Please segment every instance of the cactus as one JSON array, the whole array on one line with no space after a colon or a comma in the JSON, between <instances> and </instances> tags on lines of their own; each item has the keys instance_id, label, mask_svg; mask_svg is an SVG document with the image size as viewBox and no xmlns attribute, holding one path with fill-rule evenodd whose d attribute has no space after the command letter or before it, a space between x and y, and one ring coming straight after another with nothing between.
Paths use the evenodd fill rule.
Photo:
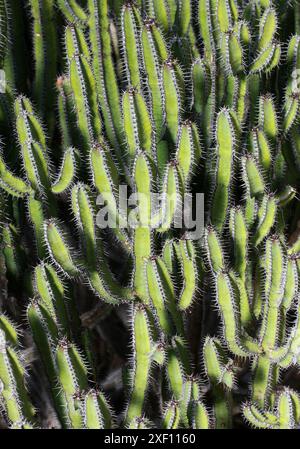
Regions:
<instances>
[{"instance_id":1,"label":"cactus","mask_svg":"<svg viewBox=\"0 0 300 449\"><path fill-rule=\"evenodd\" d=\"M1 293L0 316L0 427L28 429L53 427L75 429L202 429L227 428L292 429L300 426L300 391L296 390L300 360L300 251L298 186L300 178L300 17L298 1L176 0L119 1L109 0L30 0L27 7L15 0L1 0L0 5L1 42L0 47L0 70L5 78L0 95L0 273ZM55 422L50 424L42 409L50 410ZM204 211L199 208L198 193L204 194ZM42 382L35 373L40 369Z\"/></svg>"}]
</instances>

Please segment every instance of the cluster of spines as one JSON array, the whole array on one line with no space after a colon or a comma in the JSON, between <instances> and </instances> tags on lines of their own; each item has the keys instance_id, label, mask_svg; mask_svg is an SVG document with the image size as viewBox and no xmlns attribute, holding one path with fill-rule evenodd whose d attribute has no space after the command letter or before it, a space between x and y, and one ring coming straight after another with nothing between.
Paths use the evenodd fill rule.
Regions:
<instances>
[{"instance_id":1,"label":"cluster of spines","mask_svg":"<svg viewBox=\"0 0 300 449\"><path fill-rule=\"evenodd\" d=\"M36 411L29 397L27 389L27 372L22 359L20 338L19 333L15 325L3 313L0 317L0 382L1 388L0 392L1 404L1 408L7 421L12 428L31 428L35 426Z\"/></svg>"}]
</instances>

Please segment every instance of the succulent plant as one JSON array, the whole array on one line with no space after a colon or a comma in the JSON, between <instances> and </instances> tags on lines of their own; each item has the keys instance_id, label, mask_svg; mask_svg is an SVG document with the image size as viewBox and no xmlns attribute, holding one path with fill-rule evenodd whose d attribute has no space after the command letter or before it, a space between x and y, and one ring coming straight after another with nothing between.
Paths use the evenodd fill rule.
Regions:
<instances>
[{"instance_id":1,"label":"succulent plant","mask_svg":"<svg viewBox=\"0 0 300 449\"><path fill-rule=\"evenodd\" d=\"M0 283L0 426L14 428L123 428L200 429L249 427L262 428L300 428L299 366L300 362L300 220L300 203L297 195L300 175L300 5L297 0L135 0L0 0L1 43L0 48L0 126L1 144L0 167ZM204 194L204 209L197 199Z\"/></svg>"}]
</instances>

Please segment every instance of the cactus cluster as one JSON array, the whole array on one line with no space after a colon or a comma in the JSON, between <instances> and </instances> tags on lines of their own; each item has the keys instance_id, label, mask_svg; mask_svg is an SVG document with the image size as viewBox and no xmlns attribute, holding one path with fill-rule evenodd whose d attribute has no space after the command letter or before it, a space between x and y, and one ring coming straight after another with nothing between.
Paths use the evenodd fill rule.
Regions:
<instances>
[{"instance_id":1,"label":"cactus cluster","mask_svg":"<svg viewBox=\"0 0 300 449\"><path fill-rule=\"evenodd\" d=\"M0 96L0 236L1 242L0 265L0 428L56 428L201 429L251 427L266 429L291 429L300 427L300 230L300 203L297 195L300 170L300 4L295 0L10 0L0 0L0 67L3 80ZM175 224L186 198L195 198L196 193L204 193L204 227L196 238L185 223ZM121 206L121 187L139 199L135 208L128 202ZM100 227L98 222L109 216L115 226Z\"/></svg>"}]
</instances>

